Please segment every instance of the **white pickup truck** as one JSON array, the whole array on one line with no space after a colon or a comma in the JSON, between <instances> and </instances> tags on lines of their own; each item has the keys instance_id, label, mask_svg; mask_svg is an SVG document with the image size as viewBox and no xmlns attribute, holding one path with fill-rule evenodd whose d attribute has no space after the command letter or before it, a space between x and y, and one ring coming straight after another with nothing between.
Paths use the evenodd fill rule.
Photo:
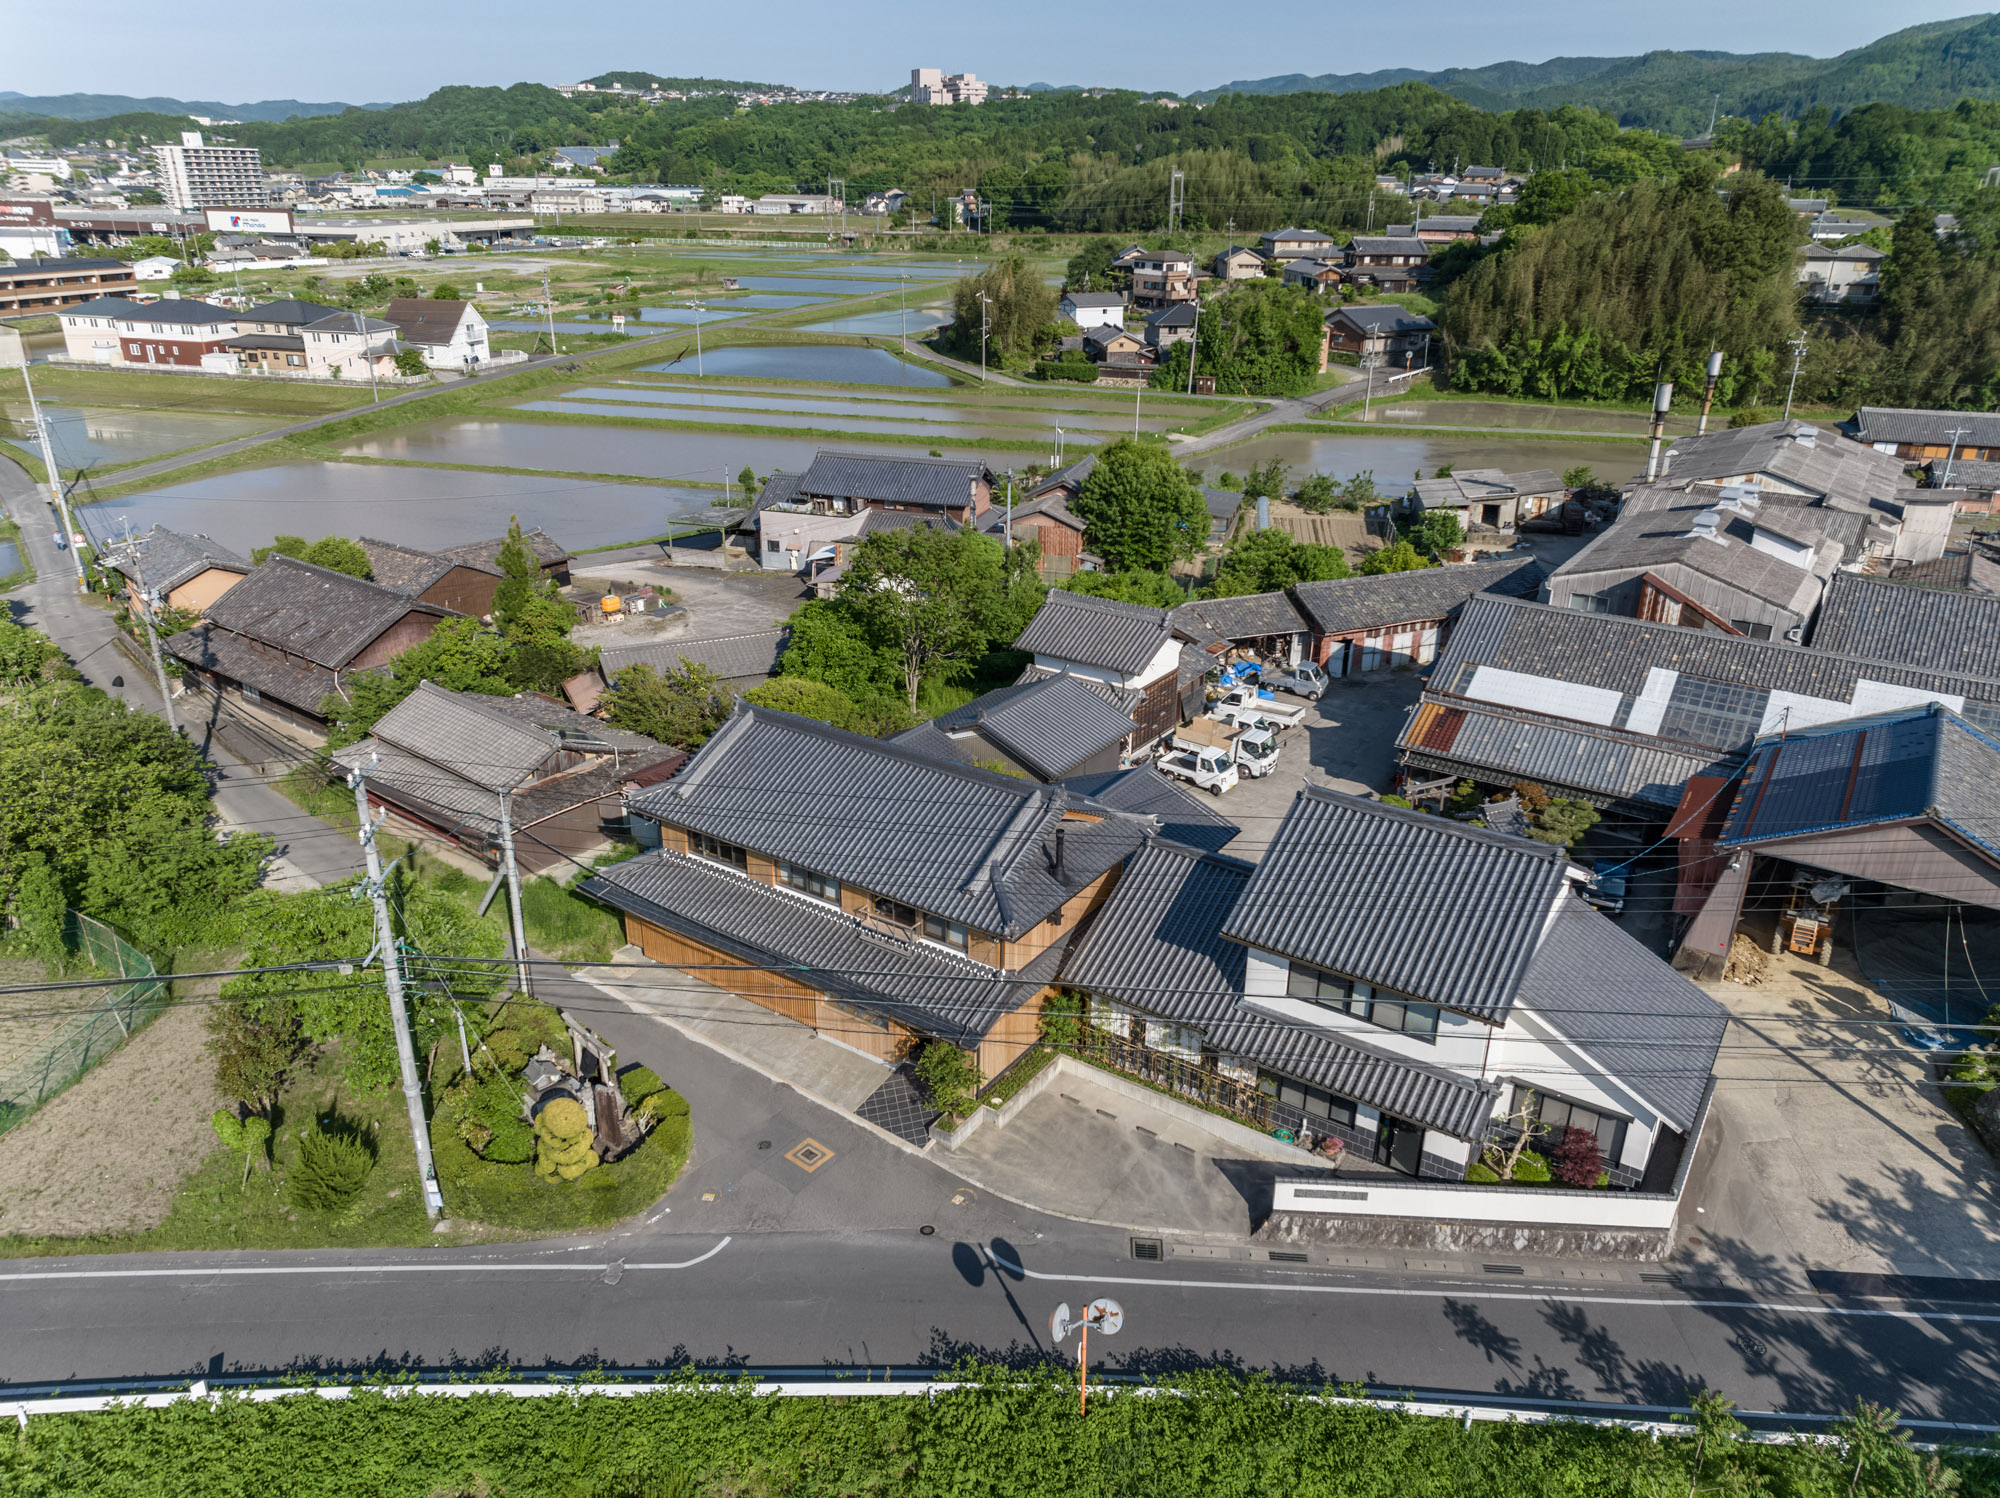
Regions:
<instances>
[{"instance_id":1,"label":"white pickup truck","mask_svg":"<svg viewBox=\"0 0 2000 1498\"><path fill-rule=\"evenodd\" d=\"M1233 759L1226 750L1204 749L1197 751L1167 752L1158 759L1156 767L1164 773L1191 783L1219 797L1238 783L1238 771Z\"/></svg>"},{"instance_id":2,"label":"white pickup truck","mask_svg":"<svg viewBox=\"0 0 2000 1498\"><path fill-rule=\"evenodd\" d=\"M1264 778L1276 768L1280 754L1275 730L1257 723L1241 729L1226 726L1212 719L1195 719L1176 730L1170 742L1172 752L1199 754L1214 752L1230 758L1242 776Z\"/></svg>"},{"instance_id":3,"label":"white pickup truck","mask_svg":"<svg viewBox=\"0 0 2000 1498\"><path fill-rule=\"evenodd\" d=\"M1283 706L1273 698L1260 695L1255 688L1238 688L1219 697L1208 709L1209 717L1226 724L1245 726L1261 722L1280 729L1297 728L1304 720L1309 708L1302 706Z\"/></svg>"}]
</instances>

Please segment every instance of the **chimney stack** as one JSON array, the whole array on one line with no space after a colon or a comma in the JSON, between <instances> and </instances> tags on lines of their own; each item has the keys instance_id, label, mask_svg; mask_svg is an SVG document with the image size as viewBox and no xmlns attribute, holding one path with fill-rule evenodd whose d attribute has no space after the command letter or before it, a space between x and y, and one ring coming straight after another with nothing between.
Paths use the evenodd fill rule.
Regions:
<instances>
[{"instance_id":1,"label":"chimney stack","mask_svg":"<svg viewBox=\"0 0 2000 1498\"><path fill-rule=\"evenodd\" d=\"M1673 386L1670 382L1662 382L1656 386L1649 455L1645 476L1647 482L1653 482L1659 474L1659 464L1665 421L1672 404Z\"/></svg>"},{"instance_id":2,"label":"chimney stack","mask_svg":"<svg viewBox=\"0 0 2000 1498\"><path fill-rule=\"evenodd\" d=\"M1711 352L1707 362L1707 375L1705 392L1696 435L1700 436L1705 435L1713 399L1723 364L1723 356L1719 349Z\"/></svg>"}]
</instances>

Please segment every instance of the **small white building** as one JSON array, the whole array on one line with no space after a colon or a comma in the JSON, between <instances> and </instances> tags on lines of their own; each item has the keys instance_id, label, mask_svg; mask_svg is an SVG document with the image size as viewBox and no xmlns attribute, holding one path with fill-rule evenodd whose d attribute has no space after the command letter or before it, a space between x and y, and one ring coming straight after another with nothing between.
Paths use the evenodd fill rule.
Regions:
<instances>
[{"instance_id":1,"label":"small white building","mask_svg":"<svg viewBox=\"0 0 2000 1498\"><path fill-rule=\"evenodd\" d=\"M471 301L422 298L397 298L390 301L384 315L403 342L419 349L429 367L458 369L487 362L491 358L487 324Z\"/></svg>"},{"instance_id":2,"label":"small white building","mask_svg":"<svg viewBox=\"0 0 2000 1498\"><path fill-rule=\"evenodd\" d=\"M1124 328L1125 301L1122 295L1109 292L1072 291L1063 293L1060 304L1061 314L1084 332L1100 327Z\"/></svg>"},{"instance_id":3,"label":"small white building","mask_svg":"<svg viewBox=\"0 0 2000 1498\"><path fill-rule=\"evenodd\" d=\"M163 281L169 279L182 263L172 256L154 256L135 261L133 267L135 278L140 281Z\"/></svg>"}]
</instances>

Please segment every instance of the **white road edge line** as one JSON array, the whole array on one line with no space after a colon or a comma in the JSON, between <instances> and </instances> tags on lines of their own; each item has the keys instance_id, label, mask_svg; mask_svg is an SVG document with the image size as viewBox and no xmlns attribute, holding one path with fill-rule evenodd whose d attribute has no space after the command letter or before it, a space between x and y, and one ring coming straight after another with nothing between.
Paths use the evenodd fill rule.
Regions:
<instances>
[{"instance_id":1,"label":"white road edge line","mask_svg":"<svg viewBox=\"0 0 2000 1498\"><path fill-rule=\"evenodd\" d=\"M379 1273L510 1273L515 1272L606 1273L612 1266L607 1263L530 1263L510 1261L487 1263L471 1262L272 1266L220 1266L204 1268L158 1268L107 1270L65 1270L34 1272L0 1273L0 1282L25 1282L68 1279L119 1279L132 1278L291 1275L345 1275ZM683 1262L625 1262L623 1270L676 1270L694 1267L720 1254L734 1239L728 1235L707 1252Z\"/></svg>"},{"instance_id":2,"label":"white road edge line","mask_svg":"<svg viewBox=\"0 0 2000 1498\"><path fill-rule=\"evenodd\" d=\"M1883 1308L1841 1307L1792 1303L1574 1295L1556 1291L1538 1292L1489 1290L1481 1286L1456 1286L1451 1289L1408 1288L1162 1279L1036 1272L987 1252L997 1266L1030 1279L1053 1282L1209 1290L1233 1290L1368 1297L1529 1301L1555 1301L1566 1304L1626 1306L1653 1309L1726 1309L1830 1317L1883 1318L1962 1323L2000 1323L2000 1314L1934 1312Z\"/></svg>"}]
</instances>

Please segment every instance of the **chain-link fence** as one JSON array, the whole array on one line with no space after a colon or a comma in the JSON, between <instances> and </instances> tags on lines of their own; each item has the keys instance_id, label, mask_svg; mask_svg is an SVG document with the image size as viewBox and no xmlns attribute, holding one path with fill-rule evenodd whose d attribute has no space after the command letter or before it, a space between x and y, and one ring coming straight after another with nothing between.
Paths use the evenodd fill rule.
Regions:
<instances>
[{"instance_id":1,"label":"chain-link fence","mask_svg":"<svg viewBox=\"0 0 2000 1498\"><path fill-rule=\"evenodd\" d=\"M129 981L91 991L94 1001L33 1049L0 1065L0 1134L23 1120L39 1105L116 1050L128 1036L155 1017L168 1001L169 982L159 976L153 962L101 921L72 911L66 920L65 935L68 945L97 969Z\"/></svg>"}]
</instances>

